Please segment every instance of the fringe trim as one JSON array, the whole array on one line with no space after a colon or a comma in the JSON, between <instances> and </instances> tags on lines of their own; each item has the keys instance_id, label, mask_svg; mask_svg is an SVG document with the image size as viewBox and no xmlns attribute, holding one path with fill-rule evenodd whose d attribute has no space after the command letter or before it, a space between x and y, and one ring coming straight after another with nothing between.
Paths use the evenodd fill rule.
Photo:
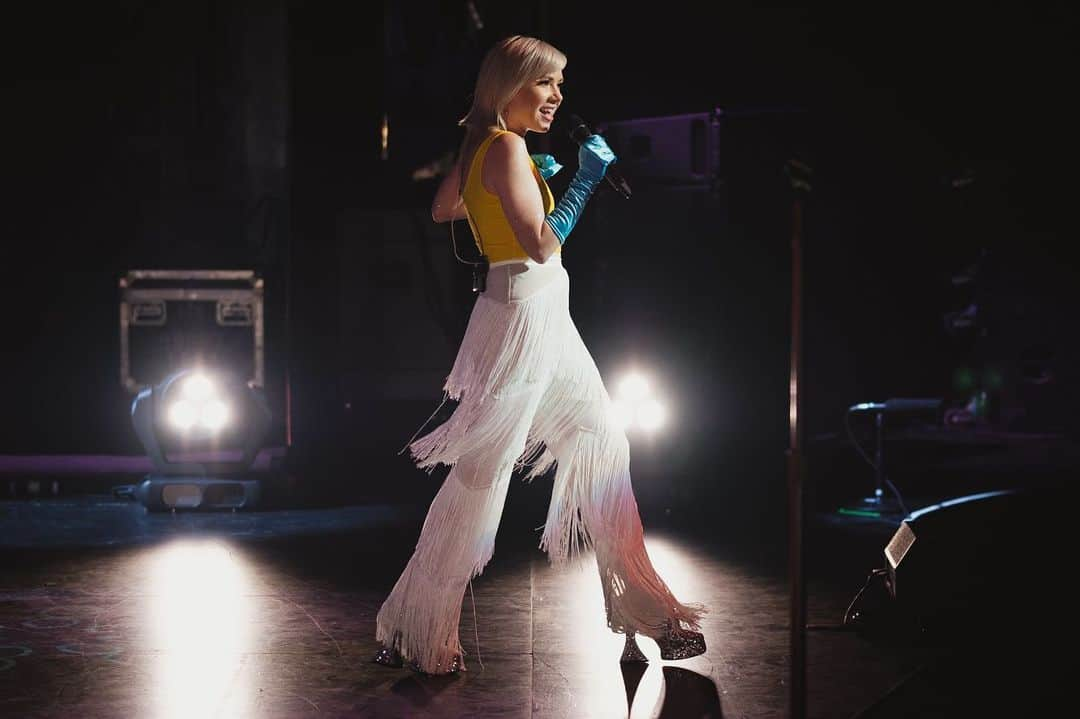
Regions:
<instances>
[{"instance_id":1,"label":"fringe trim","mask_svg":"<svg viewBox=\"0 0 1080 719\"><path fill-rule=\"evenodd\" d=\"M466 655L459 641L458 631L462 599L467 581L459 583L430 575L420 567L411 563L402 574L389 597L379 610L376 620L376 639L387 647L394 647L406 661L416 661L422 671L433 673L444 671L455 654Z\"/></svg>"},{"instance_id":2,"label":"fringe trim","mask_svg":"<svg viewBox=\"0 0 1080 719\"><path fill-rule=\"evenodd\" d=\"M459 578L466 581L481 574L493 555L495 540L510 483L508 477L498 479L500 484L473 487L465 484L461 464L451 470L427 514L416 549L415 558L430 575L438 577Z\"/></svg>"},{"instance_id":3,"label":"fringe trim","mask_svg":"<svg viewBox=\"0 0 1080 719\"><path fill-rule=\"evenodd\" d=\"M581 338L569 315L569 282L565 270L559 278L526 299L506 304L484 296L477 297L453 367L444 385L444 398L461 401L452 416L436 429L406 445L415 464L430 474L438 464L453 465L463 456L481 447L508 447L519 428L530 401L549 382L556 371L567 374L571 385L584 385L596 371L594 366L564 362L565 356ZM528 480L545 473L554 463L554 457L543 449L545 435L531 430L524 449L511 458L517 469L541 460L528 475Z\"/></svg>"},{"instance_id":4,"label":"fringe trim","mask_svg":"<svg viewBox=\"0 0 1080 719\"><path fill-rule=\"evenodd\" d=\"M595 430L580 427L567 463L558 466L551 503L539 548L546 550L552 566L559 567L574 561L584 552L594 550L603 589L608 625L614 632L626 633L631 631L655 637L663 634L667 620L676 620L685 628L700 630L701 619L707 610L703 604L679 602L655 569L646 551L643 528L630 476L629 446L624 434L606 417Z\"/></svg>"},{"instance_id":5,"label":"fringe trim","mask_svg":"<svg viewBox=\"0 0 1080 719\"><path fill-rule=\"evenodd\" d=\"M610 415L610 401L595 364L569 314L569 282L566 274L523 301L506 304L483 296L477 298L455 363L444 385L444 398L461 401L450 418L429 434L406 445L418 467L432 471L438 463L453 466L426 519L417 551L377 618L377 638L387 644L394 642L405 658L416 660L427 671L461 651L457 629L465 586L490 560L508 481L503 486L470 488L462 484L460 459L478 450L505 448L506 456L493 458L504 470L511 461L515 470L532 465L524 478L527 482L556 467L552 496L540 544L555 568L570 563L589 550L595 551L610 628L617 633L632 631L655 637L662 635L668 620L698 631L705 606L679 602L655 570L645 548L643 528L631 484L629 443ZM522 422L530 422L524 450L518 452ZM556 454L547 447L554 438L567 438ZM477 502L476 490L488 492L484 501Z\"/></svg>"},{"instance_id":6,"label":"fringe trim","mask_svg":"<svg viewBox=\"0 0 1080 719\"><path fill-rule=\"evenodd\" d=\"M675 620L677 627L700 631L702 618L709 611L702 603L685 603L678 601L653 566L644 545L642 533L622 547L611 546L597 549L597 561L604 595L608 626L613 632L626 633L631 631L655 638L665 634L667 620Z\"/></svg>"},{"instance_id":7,"label":"fringe trim","mask_svg":"<svg viewBox=\"0 0 1080 719\"><path fill-rule=\"evenodd\" d=\"M414 555L377 615L376 637L387 646L394 645L407 660L415 660L424 671L435 673L446 667L455 653L462 653L458 631L464 591L469 580L481 574L493 556L496 535L509 484L509 476L496 486L471 487L464 484L460 466L456 466L447 477L432 503L424 522Z\"/></svg>"}]
</instances>

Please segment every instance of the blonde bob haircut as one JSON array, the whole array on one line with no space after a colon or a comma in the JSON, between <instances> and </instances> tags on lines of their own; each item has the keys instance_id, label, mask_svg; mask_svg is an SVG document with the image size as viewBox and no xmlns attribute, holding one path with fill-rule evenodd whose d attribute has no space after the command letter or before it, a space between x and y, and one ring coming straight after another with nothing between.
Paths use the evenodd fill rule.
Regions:
<instances>
[{"instance_id":1,"label":"blonde bob haircut","mask_svg":"<svg viewBox=\"0 0 1080 719\"><path fill-rule=\"evenodd\" d=\"M467 164L476 148L488 134L496 129L507 129L503 115L506 108L518 91L528 83L547 74L561 70L565 67L567 58L561 51L545 41L527 36L516 35L502 39L488 51L479 68L471 108L458 124L466 129L459 156L462 164L462 175L464 179Z\"/></svg>"}]
</instances>

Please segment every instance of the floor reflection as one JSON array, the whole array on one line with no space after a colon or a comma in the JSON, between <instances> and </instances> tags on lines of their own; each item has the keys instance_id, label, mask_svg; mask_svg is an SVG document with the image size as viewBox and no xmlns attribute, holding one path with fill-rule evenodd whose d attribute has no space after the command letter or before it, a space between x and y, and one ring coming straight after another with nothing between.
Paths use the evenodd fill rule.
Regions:
<instances>
[{"instance_id":1,"label":"floor reflection","mask_svg":"<svg viewBox=\"0 0 1080 719\"><path fill-rule=\"evenodd\" d=\"M560 580L566 583L565 596L573 598L567 604L566 622L578 646L589 650L573 653L575 665L570 668L585 680L574 709L582 716L624 716L630 719L650 719L659 716L721 717L719 695L712 679L685 668L665 665L654 642L646 637L639 637L639 646L649 659L649 664L620 664L617 660L623 648L624 636L613 632L607 627L602 592L595 559L590 553L566 570ZM698 580L699 572L693 560L674 543L660 538L646 539L646 547L653 564L677 597L689 599L702 596L705 589ZM614 697L626 697L626 705L621 711L611 705Z\"/></svg>"},{"instance_id":2,"label":"floor reflection","mask_svg":"<svg viewBox=\"0 0 1080 719\"><path fill-rule=\"evenodd\" d=\"M663 674L665 691L662 708L656 716L660 719L670 719L692 717L696 719L710 719L723 717L717 685L711 678L681 667L673 666L663 666Z\"/></svg>"},{"instance_id":3,"label":"floor reflection","mask_svg":"<svg viewBox=\"0 0 1080 719\"><path fill-rule=\"evenodd\" d=\"M171 544L155 551L150 560L147 613L151 654L155 715L161 719L203 716L248 716L252 715L251 694L243 668L245 659L252 650L252 614L249 570L228 546L218 541L185 541Z\"/></svg>"}]
</instances>

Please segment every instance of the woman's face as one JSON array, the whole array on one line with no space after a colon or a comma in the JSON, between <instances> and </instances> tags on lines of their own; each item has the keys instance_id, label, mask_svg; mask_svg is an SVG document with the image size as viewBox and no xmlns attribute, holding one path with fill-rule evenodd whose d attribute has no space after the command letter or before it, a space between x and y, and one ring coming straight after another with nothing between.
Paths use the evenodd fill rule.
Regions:
<instances>
[{"instance_id":1,"label":"woman's face","mask_svg":"<svg viewBox=\"0 0 1080 719\"><path fill-rule=\"evenodd\" d=\"M511 100L502 115L508 129L523 136L529 131L545 133L549 131L557 109L562 101L561 85L563 81L562 71L557 70L540 77L522 87Z\"/></svg>"}]
</instances>

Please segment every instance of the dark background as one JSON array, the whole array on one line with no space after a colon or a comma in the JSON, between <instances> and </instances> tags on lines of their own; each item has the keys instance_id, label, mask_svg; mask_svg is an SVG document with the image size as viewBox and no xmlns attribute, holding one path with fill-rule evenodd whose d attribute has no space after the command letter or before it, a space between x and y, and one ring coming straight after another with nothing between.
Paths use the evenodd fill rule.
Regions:
<instances>
[{"instance_id":1,"label":"dark background","mask_svg":"<svg viewBox=\"0 0 1080 719\"><path fill-rule=\"evenodd\" d=\"M333 3L235 2L96 3L92 7L21 9L5 23L5 278L0 294L3 334L3 454L141 453L127 416L131 398L118 384L117 278L133 268L251 268L266 277L268 394L276 419L271 446L285 442L285 385L291 387L293 455L303 481L349 497L420 477L398 451L436 408L471 306L468 271L454 261L446 226L431 224L427 210L437 180L412 180L413 171L455 150L479 59L497 38L516 33L542 35L567 53L565 107L598 125L722 110L720 163L710 188L678 190L630 176L636 195L628 202L602 190L593 200L565 251L575 320L609 384L631 362L653 369L677 408L672 433L634 446L635 487L657 506L752 506L782 516L789 355L792 191L784 166L793 158L813 168L812 190L805 198L805 427L811 444L838 436L849 404L896 397L936 397L961 406L980 388L990 389L996 413L987 420L1002 431L1076 433L1077 363L1071 209L1076 138L1070 113L1075 25L1062 9L1026 7L834 10L737 2L707 9L677 2L635 9L626 3L496 2ZM558 196L574 167L576 150L558 126L549 137L529 136L530 147L553 153L569 168L551 183ZM979 324L966 332L947 332L945 315L973 303L979 306ZM380 158L379 127L389 118L389 157ZM463 255L473 248L465 222L454 228ZM977 263L977 283L956 284Z\"/></svg>"}]
</instances>

